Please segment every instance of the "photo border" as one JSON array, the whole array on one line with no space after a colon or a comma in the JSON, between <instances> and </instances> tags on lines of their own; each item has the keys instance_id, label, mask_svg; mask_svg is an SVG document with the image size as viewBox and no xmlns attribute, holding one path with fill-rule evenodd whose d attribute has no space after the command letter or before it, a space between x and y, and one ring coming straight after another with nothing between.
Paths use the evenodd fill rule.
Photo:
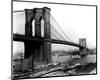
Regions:
<instances>
[{"instance_id":1,"label":"photo border","mask_svg":"<svg viewBox=\"0 0 100 80\"><path fill-rule=\"evenodd\" d=\"M97 31L98 27L98 6L96 5L83 4L79 4L65 3L61 3L53 2L49 2L35 1L29 1L15 0L11 0L11 79L13 80L13 75L12 77L13 72L12 71L13 67L12 64L13 50L13 2L21 2L34 3L38 3L51 4L65 5L71 5L80 6L84 6L95 7L96 9L96 64L97 62L96 67L96 73L94 74L85 74L71 75L66 75L58 76L54 76L40 77L36 77L39 78L47 78L60 77L64 77L77 76L84 76L93 75L97 75L98 71L97 73L98 69L98 66L97 68L98 62L97 61L97 57L98 53L97 55L98 51L97 53L98 47L97 43L98 45L98 39L97 41L98 37L98 29ZM23 78L26 79L37 79L35 78ZM14 11L16 12L20 12L23 10L18 10L20 11Z\"/></svg>"}]
</instances>

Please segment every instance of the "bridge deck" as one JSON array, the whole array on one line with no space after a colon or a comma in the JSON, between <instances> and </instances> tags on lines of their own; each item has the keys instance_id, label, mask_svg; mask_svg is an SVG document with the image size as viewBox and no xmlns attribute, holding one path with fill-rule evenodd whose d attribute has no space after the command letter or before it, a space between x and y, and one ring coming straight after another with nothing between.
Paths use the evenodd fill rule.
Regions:
<instances>
[{"instance_id":1,"label":"bridge deck","mask_svg":"<svg viewBox=\"0 0 100 80\"><path fill-rule=\"evenodd\" d=\"M74 46L83 48L83 46L81 46L78 44L72 42L59 40L51 39L40 38L32 37L26 37L25 35L17 34L13 34L13 40L16 41L23 41L23 42L28 40L31 41L41 41L54 43L61 44Z\"/></svg>"}]
</instances>

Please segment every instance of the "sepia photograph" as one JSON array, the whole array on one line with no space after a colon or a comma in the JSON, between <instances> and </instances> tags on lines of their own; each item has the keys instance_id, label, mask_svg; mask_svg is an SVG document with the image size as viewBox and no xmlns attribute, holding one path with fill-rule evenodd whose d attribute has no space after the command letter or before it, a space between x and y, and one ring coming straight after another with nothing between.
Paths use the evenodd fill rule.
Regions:
<instances>
[{"instance_id":1,"label":"sepia photograph","mask_svg":"<svg viewBox=\"0 0 100 80\"><path fill-rule=\"evenodd\" d=\"M11 58L12 62L11 66L12 66L11 74L13 80L17 80L40 78L61 77L88 75L96 75L97 73L97 7L96 5L76 4L72 4L51 2L47 2L28 0L12 0L12 28L12 56Z\"/></svg>"}]
</instances>

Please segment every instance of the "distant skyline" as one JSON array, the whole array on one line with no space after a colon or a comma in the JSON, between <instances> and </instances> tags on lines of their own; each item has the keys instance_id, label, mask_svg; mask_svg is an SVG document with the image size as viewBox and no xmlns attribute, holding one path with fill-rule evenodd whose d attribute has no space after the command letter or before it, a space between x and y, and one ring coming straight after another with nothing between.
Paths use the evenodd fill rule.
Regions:
<instances>
[{"instance_id":1,"label":"distant skyline","mask_svg":"<svg viewBox=\"0 0 100 80\"><path fill-rule=\"evenodd\" d=\"M67 5L49 4L33 3L24 3L14 2L13 8L15 12L15 10L17 10L32 9L36 7L42 7L46 6L50 8L51 8L51 13L56 20L58 24L59 24L61 28L64 32L70 39L76 43L78 43L79 38L86 38L87 40L87 45L89 48L93 48L96 47L96 7L84 6ZM15 24L14 23L14 30L12 31L16 32L18 31L19 33L23 33L24 29L24 24L21 24L25 22L20 19L26 19L23 17L21 18L19 19L21 20L18 20L19 18L16 20L18 24ZM74 49L74 47L69 47L64 45L54 44L52 46L53 50L57 50L61 49L66 50L71 48ZM21 45L20 48L18 47L19 49L15 50L16 52L17 50L21 51L24 49L22 47ZM22 16L24 16L24 13L21 13ZM14 13L14 16L18 14L16 13ZM18 42L16 45L18 46L17 44L19 44ZM14 17L13 17L14 19L16 18ZM19 27L15 28L17 26ZM22 48L22 50L20 50L21 48ZM15 23L15 21L13 22Z\"/></svg>"}]
</instances>

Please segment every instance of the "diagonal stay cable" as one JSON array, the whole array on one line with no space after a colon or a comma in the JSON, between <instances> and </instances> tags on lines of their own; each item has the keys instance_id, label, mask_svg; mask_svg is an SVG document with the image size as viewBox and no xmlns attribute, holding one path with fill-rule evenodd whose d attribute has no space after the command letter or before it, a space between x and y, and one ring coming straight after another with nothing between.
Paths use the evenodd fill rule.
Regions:
<instances>
[{"instance_id":1,"label":"diagonal stay cable","mask_svg":"<svg viewBox=\"0 0 100 80\"><path fill-rule=\"evenodd\" d=\"M56 40L56 38L60 40L62 40L60 38L53 33L51 33L53 37L54 35Z\"/></svg>"},{"instance_id":2,"label":"diagonal stay cable","mask_svg":"<svg viewBox=\"0 0 100 80\"><path fill-rule=\"evenodd\" d=\"M51 15L55 22L58 26L61 31L62 31L66 38L70 40L70 39L63 31L58 24L54 17Z\"/></svg>"},{"instance_id":3,"label":"diagonal stay cable","mask_svg":"<svg viewBox=\"0 0 100 80\"><path fill-rule=\"evenodd\" d=\"M57 36L52 33L51 33L55 38L56 40L56 38L60 40Z\"/></svg>"},{"instance_id":4,"label":"diagonal stay cable","mask_svg":"<svg viewBox=\"0 0 100 80\"><path fill-rule=\"evenodd\" d=\"M53 28L53 29L62 39L66 40L62 35L61 37L61 33L60 35L57 30L52 26L50 27Z\"/></svg>"},{"instance_id":5,"label":"diagonal stay cable","mask_svg":"<svg viewBox=\"0 0 100 80\"><path fill-rule=\"evenodd\" d=\"M51 15L51 16L55 21L58 26L65 36L65 37L71 41L72 41L63 31L58 24L54 17Z\"/></svg>"},{"instance_id":6,"label":"diagonal stay cable","mask_svg":"<svg viewBox=\"0 0 100 80\"><path fill-rule=\"evenodd\" d=\"M59 38L60 41L61 39L66 40L63 36L62 36L57 32L57 30L50 24L52 30L54 30L58 34L59 37L61 37ZM43 23L40 24L43 26L44 25ZM60 38L62 38L60 39ZM52 28L53 28L53 29ZM52 32L51 32L52 33Z\"/></svg>"},{"instance_id":7,"label":"diagonal stay cable","mask_svg":"<svg viewBox=\"0 0 100 80\"><path fill-rule=\"evenodd\" d=\"M50 33L54 36L56 36L54 37L60 40L60 38L59 38L55 35L52 33ZM43 26L43 23L40 24Z\"/></svg>"}]
</instances>

